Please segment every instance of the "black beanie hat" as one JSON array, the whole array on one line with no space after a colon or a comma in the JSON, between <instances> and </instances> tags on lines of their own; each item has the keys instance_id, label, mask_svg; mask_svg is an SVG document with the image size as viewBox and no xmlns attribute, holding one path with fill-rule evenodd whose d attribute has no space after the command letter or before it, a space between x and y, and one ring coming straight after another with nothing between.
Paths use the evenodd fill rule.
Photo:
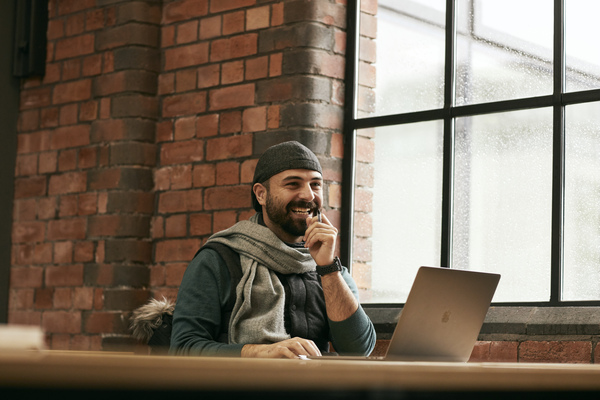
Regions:
<instances>
[{"instance_id":1,"label":"black beanie hat","mask_svg":"<svg viewBox=\"0 0 600 400\"><path fill-rule=\"evenodd\" d=\"M273 176L286 170L293 169L304 169L316 171L322 174L321 166L315 154L305 146L296 141L289 141L269 147L261 156L256 166L254 176L252 187L257 183L263 183ZM252 189L251 193L253 208L258 212L262 212L262 207L258 202Z\"/></svg>"}]
</instances>

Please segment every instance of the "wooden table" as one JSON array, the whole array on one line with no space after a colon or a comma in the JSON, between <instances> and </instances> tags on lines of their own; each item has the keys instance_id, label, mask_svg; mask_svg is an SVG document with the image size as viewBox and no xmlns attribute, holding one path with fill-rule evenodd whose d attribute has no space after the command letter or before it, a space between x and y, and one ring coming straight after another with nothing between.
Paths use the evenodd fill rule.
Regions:
<instances>
[{"instance_id":1,"label":"wooden table","mask_svg":"<svg viewBox=\"0 0 600 400\"><path fill-rule=\"evenodd\" d=\"M290 399L303 398L354 398L358 399L415 398L509 398L546 399L550 396L600 399L600 365L544 364L435 363L360 361L244 359L154 356L77 352L35 351L4 352L0 353L0 391L4 399L46 398L50 395L81 399L100 398L111 400L119 398L136 399L161 398L183 399L230 398Z\"/></svg>"}]
</instances>

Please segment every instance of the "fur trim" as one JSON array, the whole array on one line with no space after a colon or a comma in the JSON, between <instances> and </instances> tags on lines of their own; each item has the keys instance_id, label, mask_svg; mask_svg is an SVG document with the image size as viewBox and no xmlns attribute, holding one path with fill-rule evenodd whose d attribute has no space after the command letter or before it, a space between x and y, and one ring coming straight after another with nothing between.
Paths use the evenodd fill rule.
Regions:
<instances>
[{"instance_id":1,"label":"fur trim","mask_svg":"<svg viewBox=\"0 0 600 400\"><path fill-rule=\"evenodd\" d=\"M154 333L154 330L162 324L162 316L166 313L172 315L175 304L163 296L163 300L151 299L149 302L133 311L131 319L130 329L132 330L133 337L144 342L148 342Z\"/></svg>"}]
</instances>

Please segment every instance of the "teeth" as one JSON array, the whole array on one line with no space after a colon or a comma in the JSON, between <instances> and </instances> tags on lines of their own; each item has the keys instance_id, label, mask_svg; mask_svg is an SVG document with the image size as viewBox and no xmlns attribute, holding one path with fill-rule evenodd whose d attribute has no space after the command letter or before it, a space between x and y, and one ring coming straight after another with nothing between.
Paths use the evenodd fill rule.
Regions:
<instances>
[{"instance_id":1,"label":"teeth","mask_svg":"<svg viewBox=\"0 0 600 400\"><path fill-rule=\"evenodd\" d=\"M310 211L310 209L292 209L293 212L298 213L309 213Z\"/></svg>"}]
</instances>

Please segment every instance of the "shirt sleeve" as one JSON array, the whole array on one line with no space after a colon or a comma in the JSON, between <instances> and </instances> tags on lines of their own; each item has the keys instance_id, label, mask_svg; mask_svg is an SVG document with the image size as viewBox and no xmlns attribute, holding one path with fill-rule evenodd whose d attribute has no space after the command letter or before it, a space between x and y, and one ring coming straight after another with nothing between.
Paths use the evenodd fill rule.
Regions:
<instances>
[{"instance_id":1,"label":"shirt sleeve","mask_svg":"<svg viewBox=\"0 0 600 400\"><path fill-rule=\"evenodd\" d=\"M373 324L360 304L355 313L345 320L341 321L335 321L329 320L331 340L335 351L342 355L369 355L375 347L376 339L376 333ZM358 300L358 289L354 281L346 267L343 267L342 276L355 296Z\"/></svg>"},{"instance_id":2,"label":"shirt sleeve","mask_svg":"<svg viewBox=\"0 0 600 400\"><path fill-rule=\"evenodd\" d=\"M188 266L184 274L179 290L173 317L170 353L176 355L198 355L207 356L240 357L243 344L230 344L218 342L222 329L222 310L225 306L229 298L231 281L227 267L218 253L210 249L205 249L198 253Z\"/></svg>"}]
</instances>

